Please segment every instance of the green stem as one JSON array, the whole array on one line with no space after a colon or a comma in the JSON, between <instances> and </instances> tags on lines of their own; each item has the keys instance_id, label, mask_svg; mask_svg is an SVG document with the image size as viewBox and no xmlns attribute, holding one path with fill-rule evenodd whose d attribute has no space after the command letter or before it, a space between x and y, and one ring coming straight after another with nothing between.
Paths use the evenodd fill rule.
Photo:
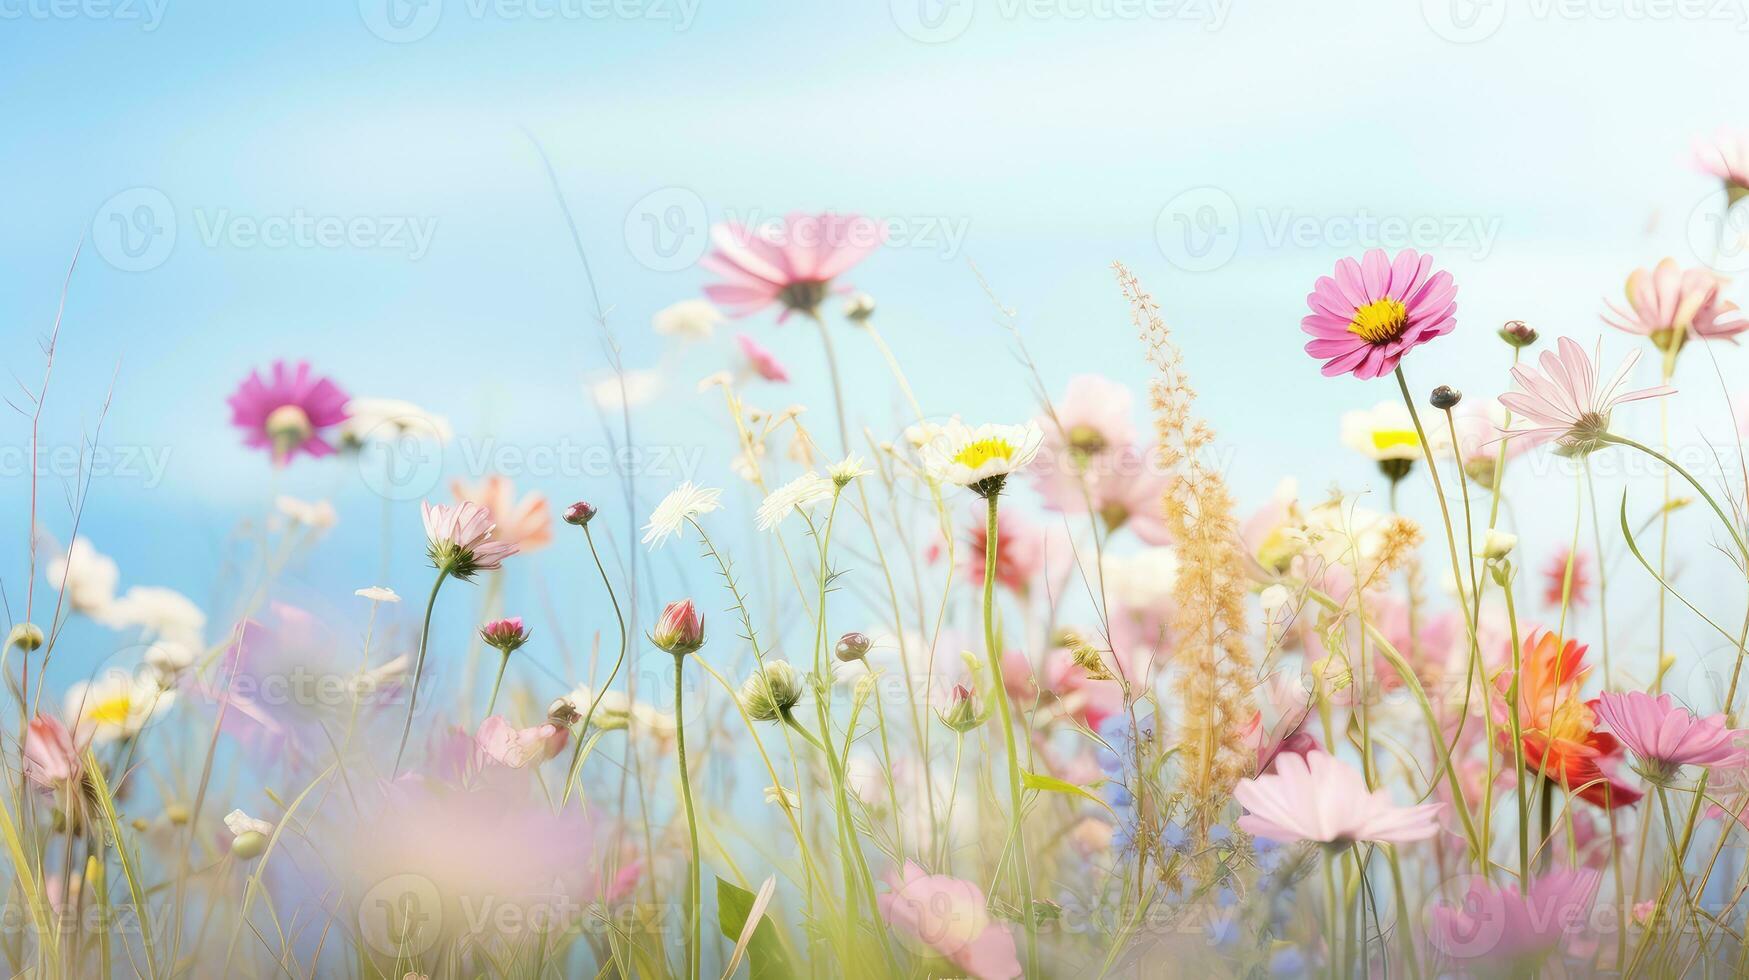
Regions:
<instances>
[{"instance_id":1,"label":"green stem","mask_svg":"<svg viewBox=\"0 0 1749 980\"><path fill-rule=\"evenodd\" d=\"M561 810L579 781L584 752L583 738L599 705L614 682L626 659L628 650L628 634L625 624L625 619L609 577L606 572L587 525L583 525L583 530L592 557L609 596L618 623L620 639L619 654L607 679L596 691L578 729L578 743L569 770L563 794L558 802Z\"/></svg>"},{"instance_id":2,"label":"green stem","mask_svg":"<svg viewBox=\"0 0 1749 980\"><path fill-rule=\"evenodd\" d=\"M985 641L992 682L996 687L993 693L998 705L1007 754L1010 803L1008 846L1013 849L1022 900L1021 914L1027 941L1027 963L1035 972L1039 970L1037 937L1028 854L1022 834L1022 813L1021 760L1017 748L1009 699L1001 687L1003 674L995 627L994 602L998 548L998 503L1001 487L995 487L987 496L987 514L983 608Z\"/></svg>"},{"instance_id":3,"label":"green stem","mask_svg":"<svg viewBox=\"0 0 1749 980\"><path fill-rule=\"evenodd\" d=\"M449 566L441 567L430 593L424 615L416 661L409 691L409 705L393 769L392 776L398 775L410 733L411 725L415 712L420 680L421 680L430 637L432 615L440 588L451 572Z\"/></svg>"},{"instance_id":4,"label":"green stem","mask_svg":"<svg viewBox=\"0 0 1749 980\"><path fill-rule=\"evenodd\" d=\"M507 667L509 656L508 652L501 652L501 659L489 700L486 717L491 717L495 708L496 699L499 693L503 677Z\"/></svg>"},{"instance_id":5,"label":"green stem","mask_svg":"<svg viewBox=\"0 0 1749 980\"><path fill-rule=\"evenodd\" d=\"M688 909L688 977L698 980L701 974L701 862L698 829L690 783L684 729L683 690L683 672L684 654L675 656L675 713L677 758L683 799L690 839Z\"/></svg>"}]
</instances>

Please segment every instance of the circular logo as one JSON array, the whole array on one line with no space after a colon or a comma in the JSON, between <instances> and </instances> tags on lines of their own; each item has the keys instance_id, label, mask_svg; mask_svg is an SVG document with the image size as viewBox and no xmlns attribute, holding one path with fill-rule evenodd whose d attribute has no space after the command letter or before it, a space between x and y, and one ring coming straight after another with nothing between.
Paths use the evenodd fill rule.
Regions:
<instances>
[{"instance_id":1,"label":"circular logo","mask_svg":"<svg viewBox=\"0 0 1749 980\"><path fill-rule=\"evenodd\" d=\"M896 936L910 951L923 956L952 958L970 945L989 924L989 915L977 888L970 883L941 876L916 876L905 881L889 895L889 903L884 910Z\"/></svg>"},{"instance_id":2,"label":"circular logo","mask_svg":"<svg viewBox=\"0 0 1749 980\"><path fill-rule=\"evenodd\" d=\"M1236 253L1241 237L1241 225L1238 205L1230 194L1218 187L1203 186L1185 190L1174 197L1163 207L1156 220L1155 235L1157 246L1169 263L1182 270L1192 272L1208 272L1224 266Z\"/></svg>"},{"instance_id":3,"label":"circular logo","mask_svg":"<svg viewBox=\"0 0 1749 980\"><path fill-rule=\"evenodd\" d=\"M1486 956L1497 949L1506 932L1508 909L1501 893L1483 875L1462 875L1448 881L1437 897L1429 897L1427 918L1432 945L1442 953L1455 959L1464 960Z\"/></svg>"},{"instance_id":4,"label":"circular logo","mask_svg":"<svg viewBox=\"0 0 1749 980\"><path fill-rule=\"evenodd\" d=\"M673 272L689 268L704 256L709 243L709 218L703 198L689 188L671 186L659 189L643 196L627 212L624 223L624 240L633 257L643 266L656 272Z\"/></svg>"},{"instance_id":5,"label":"circular logo","mask_svg":"<svg viewBox=\"0 0 1749 980\"><path fill-rule=\"evenodd\" d=\"M390 501L406 501L425 497L438 485L443 470L444 454L442 443L431 429L429 421L421 417L409 417L402 419L385 419L363 434L357 448L357 466L363 482L378 496Z\"/></svg>"},{"instance_id":6,"label":"circular logo","mask_svg":"<svg viewBox=\"0 0 1749 980\"><path fill-rule=\"evenodd\" d=\"M174 209L168 197L159 189L148 187L135 187L115 194L98 208L91 225L91 236L97 252L113 267L125 272L143 272L156 268L169 258L175 245L177 226Z\"/></svg>"},{"instance_id":7,"label":"circular logo","mask_svg":"<svg viewBox=\"0 0 1749 980\"><path fill-rule=\"evenodd\" d=\"M1687 243L1692 254L1702 263L1718 272L1741 273L1749 269L1749 207L1739 202L1735 207L1723 191L1715 191L1702 198L1689 213L1685 228Z\"/></svg>"},{"instance_id":8,"label":"circular logo","mask_svg":"<svg viewBox=\"0 0 1749 980\"><path fill-rule=\"evenodd\" d=\"M1507 0L1422 0L1422 12L1425 21L1438 36L1447 41L1463 44L1481 42L1496 33L1506 20Z\"/></svg>"},{"instance_id":9,"label":"circular logo","mask_svg":"<svg viewBox=\"0 0 1749 980\"><path fill-rule=\"evenodd\" d=\"M360 901L358 916L362 938L369 947L380 955L399 958L414 958L429 950L437 941L442 930L442 901L435 884L421 875L402 874L385 879L367 891Z\"/></svg>"},{"instance_id":10,"label":"circular logo","mask_svg":"<svg viewBox=\"0 0 1749 980\"><path fill-rule=\"evenodd\" d=\"M929 44L937 44L951 41L964 34L972 22L974 10L974 0L890 0L889 5L892 18L899 30L914 40Z\"/></svg>"},{"instance_id":11,"label":"circular logo","mask_svg":"<svg viewBox=\"0 0 1749 980\"><path fill-rule=\"evenodd\" d=\"M385 41L398 44L416 42L428 36L435 30L442 16L442 0L359 0L359 9L362 20L371 33Z\"/></svg>"}]
</instances>

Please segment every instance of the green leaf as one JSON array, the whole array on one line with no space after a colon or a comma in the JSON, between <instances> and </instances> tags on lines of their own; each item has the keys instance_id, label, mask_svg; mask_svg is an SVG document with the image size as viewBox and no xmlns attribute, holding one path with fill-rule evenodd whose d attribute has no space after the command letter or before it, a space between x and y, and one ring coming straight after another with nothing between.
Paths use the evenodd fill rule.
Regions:
<instances>
[{"instance_id":1,"label":"green leaf","mask_svg":"<svg viewBox=\"0 0 1749 980\"><path fill-rule=\"evenodd\" d=\"M1053 777L1022 770L1022 783L1026 788L1040 791L1053 792L1071 796L1078 796L1097 804L1116 817L1115 811L1101 798L1084 787Z\"/></svg>"},{"instance_id":2,"label":"green leaf","mask_svg":"<svg viewBox=\"0 0 1749 980\"><path fill-rule=\"evenodd\" d=\"M747 950L751 980L789 980L797 975L775 927L770 919L762 914ZM718 877L717 882L718 927L723 935L733 943L739 939L755 900L755 894L730 883Z\"/></svg>"}]
</instances>

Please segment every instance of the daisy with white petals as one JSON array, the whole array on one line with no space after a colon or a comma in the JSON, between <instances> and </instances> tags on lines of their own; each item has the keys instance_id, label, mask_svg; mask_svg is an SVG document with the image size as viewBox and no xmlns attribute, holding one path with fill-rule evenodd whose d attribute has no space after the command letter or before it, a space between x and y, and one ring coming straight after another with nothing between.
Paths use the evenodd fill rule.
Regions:
<instances>
[{"instance_id":1,"label":"daisy with white petals","mask_svg":"<svg viewBox=\"0 0 1749 980\"><path fill-rule=\"evenodd\" d=\"M681 484L658 504L644 528L642 542L653 550L661 546L670 538L680 533L687 522L701 515L719 509L721 490L714 488L700 488L689 481Z\"/></svg>"},{"instance_id":2,"label":"daisy with white petals","mask_svg":"<svg viewBox=\"0 0 1749 980\"><path fill-rule=\"evenodd\" d=\"M1043 440L1042 429L1034 422L1018 425L986 424L973 428L956 419L942 426L923 450L923 457L930 474L939 481L968 487L985 497L999 492L1009 474L1026 466L1034 459Z\"/></svg>"},{"instance_id":3,"label":"daisy with white petals","mask_svg":"<svg viewBox=\"0 0 1749 980\"><path fill-rule=\"evenodd\" d=\"M873 470L867 468L860 456L852 454L828 467L828 476L835 485L841 488L857 478L873 474Z\"/></svg>"},{"instance_id":4,"label":"daisy with white petals","mask_svg":"<svg viewBox=\"0 0 1749 980\"><path fill-rule=\"evenodd\" d=\"M761 531L774 531L786 517L796 510L807 508L833 497L837 484L810 471L772 491L757 510L756 525Z\"/></svg>"}]
</instances>

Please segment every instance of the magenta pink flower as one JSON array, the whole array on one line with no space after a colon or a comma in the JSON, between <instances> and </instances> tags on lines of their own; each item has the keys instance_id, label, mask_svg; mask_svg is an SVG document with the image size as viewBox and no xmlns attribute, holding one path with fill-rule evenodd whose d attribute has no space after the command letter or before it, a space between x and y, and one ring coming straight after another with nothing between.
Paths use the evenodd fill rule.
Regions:
<instances>
[{"instance_id":1,"label":"magenta pink flower","mask_svg":"<svg viewBox=\"0 0 1749 980\"><path fill-rule=\"evenodd\" d=\"M1635 269L1626 281L1627 310L1608 303L1610 312L1602 317L1604 322L1626 332L1647 337L1662 351L1670 352L1681 347L1691 335L1706 339L1732 339L1749 328L1749 319L1742 318L1736 304L1721 299L1720 294L1724 281L1702 266L1682 270L1672 258L1665 258L1653 269Z\"/></svg>"},{"instance_id":2,"label":"magenta pink flower","mask_svg":"<svg viewBox=\"0 0 1749 980\"><path fill-rule=\"evenodd\" d=\"M60 721L49 715L38 714L29 723L23 746L23 768L25 776L38 785L50 789L64 789L76 783L82 775L82 763L79 750L70 732Z\"/></svg>"},{"instance_id":3,"label":"magenta pink flower","mask_svg":"<svg viewBox=\"0 0 1749 980\"><path fill-rule=\"evenodd\" d=\"M742 333L737 335L736 339L749 365L753 371L766 381L781 383L790 381L786 370L776 357L746 334Z\"/></svg>"},{"instance_id":4,"label":"magenta pink flower","mask_svg":"<svg viewBox=\"0 0 1749 980\"><path fill-rule=\"evenodd\" d=\"M784 307L779 323L794 311L816 316L819 305L833 289L832 282L875 250L885 239L885 228L878 222L861 216L828 212L815 215L792 212L779 223L751 227L735 222L717 226L711 231L715 249L699 263L726 281L705 285L705 295L734 317L748 316L780 301Z\"/></svg>"},{"instance_id":5,"label":"magenta pink flower","mask_svg":"<svg viewBox=\"0 0 1749 980\"><path fill-rule=\"evenodd\" d=\"M1602 875L1596 870L1563 870L1536 877L1522 893L1516 882L1499 887L1476 875L1459 904L1441 902L1431 907L1431 938L1434 948L1452 960L1485 963L1499 967L1501 975L1532 975L1543 958L1572 944L1583 945Z\"/></svg>"},{"instance_id":6,"label":"magenta pink flower","mask_svg":"<svg viewBox=\"0 0 1749 980\"><path fill-rule=\"evenodd\" d=\"M983 980L1009 980L1022 975L1014 938L1008 926L993 919L988 913L985 895L975 883L941 875L930 875L912 861L905 862L902 879L889 874L887 882L892 890L875 898L881 914L903 943L921 955L946 959L966 975Z\"/></svg>"},{"instance_id":7,"label":"magenta pink flower","mask_svg":"<svg viewBox=\"0 0 1749 980\"><path fill-rule=\"evenodd\" d=\"M539 764L555 757L564 749L570 734L568 729L550 722L524 729L518 729L511 725L501 716L493 715L482 723L474 739L475 748L487 759L509 768L518 769Z\"/></svg>"},{"instance_id":8,"label":"magenta pink flower","mask_svg":"<svg viewBox=\"0 0 1749 980\"><path fill-rule=\"evenodd\" d=\"M1239 818L1238 827L1245 832L1284 844L1306 841L1342 847L1355 842L1403 843L1428 839L1438 832L1439 803L1397 807L1386 790L1369 790L1361 772L1323 751L1311 751L1303 755L1286 754L1275 757L1275 772L1238 782L1233 796L1248 812Z\"/></svg>"},{"instance_id":9,"label":"magenta pink flower","mask_svg":"<svg viewBox=\"0 0 1749 980\"><path fill-rule=\"evenodd\" d=\"M1501 396L1501 403L1529 423L1528 427L1509 430L1513 440L1532 446L1554 439L1558 440L1563 450L1578 455L1600 448L1608 431L1611 411L1619 404L1673 394L1676 389L1666 386L1619 392L1640 354L1632 351L1607 381L1601 381L1593 359L1568 337L1558 339L1558 352L1544 351L1540 357L1541 371L1526 363L1511 368L1516 390Z\"/></svg>"},{"instance_id":10,"label":"magenta pink flower","mask_svg":"<svg viewBox=\"0 0 1749 980\"><path fill-rule=\"evenodd\" d=\"M1302 319L1302 329L1314 338L1304 348L1309 355L1326 360L1321 372L1327 377L1348 373L1365 380L1391 373L1407 350L1451 331L1455 326L1455 285L1449 273L1442 271L1430 276L1432 258L1407 248L1390 260L1382 249L1371 249L1359 261L1346 257L1337 264L1333 276L1320 277L1307 300L1312 312Z\"/></svg>"},{"instance_id":11,"label":"magenta pink flower","mask_svg":"<svg viewBox=\"0 0 1749 980\"><path fill-rule=\"evenodd\" d=\"M336 450L323 436L323 431L346 420L348 396L328 378L312 378L308 363L300 362L290 370L283 361L274 361L270 378L265 381L253 370L228 400L233 412L232 423L245 431L245 443L248 447L269 449L276 464L284 465L300 451L314 457L330 455Z\"/></svg>"},{"instance_id":12,"label":"magenta pink flower","mask_svg":"<svg viewBox=\"0 0 1749 980\"><path fill-rule=\"evenodd\" d=\"M428 540L428 554L435 567L446 570L458 579L467 580L480 571L491 571L501 568L502 561L518 552L517 544L494 539L495 525L490 512L476 502L468 501L455 506L422 504L422 517Z\"/></svg>"},{"instance_id":13,"label":"magenta pink flower","mask_svg":"<svg viewBox=\"0 0 1749 980\"><path fill-rule=\"evenodd\" d=\"M1723 714L1698 718L1686 709L1676 706L1668 693L1654 696L1638 691L1622 693L1605 692L1593 704L1594 715L1644 764L1646 777L1655 782L1665 782L1682 765L1716 766L1741 764L1744 751L1735 743L1740 732L1727 728Z\"/></svg>"}]
</instances>

